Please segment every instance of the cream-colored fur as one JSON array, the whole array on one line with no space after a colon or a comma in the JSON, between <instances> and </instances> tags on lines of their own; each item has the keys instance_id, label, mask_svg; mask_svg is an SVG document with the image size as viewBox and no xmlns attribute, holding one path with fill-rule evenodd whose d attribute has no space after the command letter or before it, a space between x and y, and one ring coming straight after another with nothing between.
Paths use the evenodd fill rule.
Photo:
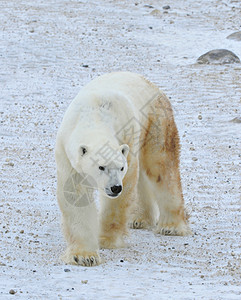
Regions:
<instances>
[{"instance_id":1,"label":"cream-colored fur","mask_svg":"<svg viewBox=\"0 0 241 300\"><path fill-rule=\"evenodd\" d=\"M68 246L63 258L64 262L90 266L100 264L99 247L112 248L124 246L124 238L128 233L128 224L130 220L133 228L154 228L155 232L165 234L185 235L190 232L184 211L184 205L179 170L179 139L170 103L166 96L154 85L140 75L127 72L119 72L105 75L97 78L84 87L70 105L65 115L57 135L55 154L57 166L57 194L59 206L62 212L63 230ZM99 191L101 207L99 217L95 206L94 197L95 189ZM134 215L129 212L134 211Z\"/></svg>"}]
</instances>

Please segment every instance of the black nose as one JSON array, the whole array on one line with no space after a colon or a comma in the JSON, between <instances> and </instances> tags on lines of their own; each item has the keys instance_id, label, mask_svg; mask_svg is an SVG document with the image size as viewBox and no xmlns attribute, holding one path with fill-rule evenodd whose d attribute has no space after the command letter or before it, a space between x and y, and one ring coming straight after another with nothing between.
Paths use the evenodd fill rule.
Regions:
<instances>
[{"instance_id":1,"label":"black nose","mask_svg":"<svg viewBox=\"0 0 241 300\"><path fill-rule=\"evenodd\" d=\"M119 194L122 190L122 186L115 186L117 185L111 187L111 191L116 194Z\"/></svg>"}]
</instances>

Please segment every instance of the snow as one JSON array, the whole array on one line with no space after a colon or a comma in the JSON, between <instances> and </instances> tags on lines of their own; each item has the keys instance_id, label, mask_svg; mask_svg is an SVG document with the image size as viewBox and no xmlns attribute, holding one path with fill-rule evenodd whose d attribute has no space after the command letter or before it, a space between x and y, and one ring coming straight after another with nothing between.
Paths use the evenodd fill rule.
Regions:
<instances>
[{"instance_id":1,"label":"snow","mask_svg":"<svg viewBox=\"0 0 241 300\"><path fill-rule=\"evenodd\" d=\"M1 33L0 40L1 67L0 72L1 83L0 132L1 143L0 154L1 167L0 212L0 299L10 299L14 297L25 299L114 299L241 299L241 250L240 148L240 124L230 121L236 117L240 117L241 81L241 65L198 65L195 60L207 51L220 48L231 50L241 58L241 42L225 39L230 34L240 29L240 1L231 0L173 1L115 1L101 0L86 1L42 0L8 1L2 0L0 16ZM190 222L194 235L186 237L172 237L160 236L146 230L131 230L127 248L101 251L103 262L100 266L91 268L64 265L58 258L66 246L60 230L60 214L56 199L56 174L53 150L57 129L67 107L82 86L98 75L117 70L126 70L141 73L159 86L171 98L182 143L181 168L184 195L187 208L191 215ZM168 4L172 7L166 14L162 7ZM153 9L158 9L161 14L151 15ZM16 290L16 295L9 295L10 289ZM155 8L144 7L149 4Z\"/></svg>"}]
</instances>

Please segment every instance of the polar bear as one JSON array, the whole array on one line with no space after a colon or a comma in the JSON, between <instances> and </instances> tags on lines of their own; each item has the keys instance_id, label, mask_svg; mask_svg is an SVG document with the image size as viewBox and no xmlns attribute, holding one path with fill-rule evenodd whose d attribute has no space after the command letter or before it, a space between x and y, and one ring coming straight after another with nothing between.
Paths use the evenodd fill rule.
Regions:
<instances>
[{"instance_id":1,"label":"polar bear","mask_svg":"<svg viewBox=\"0 0 241 300\"><path fill-rule=\"evenodd\" d=\"M98 77L85 86L79 93L67 109L57 135L55 154L57 169L57 196L60 209L62 213L63 232L67 242L67 249L62 259L67 263L77 264L85 266L92 266L100 264L99 247L112 248L124 246L124 238L128 233L128 225L130 221L133 228L154 228L156 233L167 235L185 235L190 233L187 218L185 214L179 168L179 138L173 115L171 105L168 99L156 86L140 75L128 72L115 72ZM96 191L98 191L100 202L100 213L98 214L95 202Z\"/></svg>"}]
</instances>

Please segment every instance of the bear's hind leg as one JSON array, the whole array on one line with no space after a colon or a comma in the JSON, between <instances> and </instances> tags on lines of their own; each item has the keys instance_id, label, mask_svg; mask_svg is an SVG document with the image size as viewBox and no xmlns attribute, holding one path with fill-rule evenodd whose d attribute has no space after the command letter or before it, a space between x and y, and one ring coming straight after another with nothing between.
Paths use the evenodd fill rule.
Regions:
<instances>
[{"instance_id":1,"label":"bear's hind leg","mask_svg":"<svg viewBox=\"0 0 241 300\"><path fill-rule=\"evenodd\" d=\"M141 150L141 161L143 168L151 183L153 192L155 196L155 200L159 208L159 220L157 225L156 232L165 235L186 235L191 233L187 221L184 209L184 205L179 168L179 138L176 126L173 117L171 108L167 98L160 98L161 102L155 104L156 114L150 117L145 138L144 146Z\"/></svg>"},{"instance_id":2,"label":"bear's hind leg","mask_svg":"<svg viewBox=\"0 0 241 300\"><path fill-rule=\"evenodd\" d=\"M162 158L160 157L157 163L158 167L159 165L158 172L155 167L153 171L149 170L149 177L151 181L152 189L155 196L155 200L159 208L159 219L157 225L156 232L165 235L186 235L191 233L188 225L184 209L184 203L181 186L179 171L174 164L170 162L169 158L164 155Z\"/></svg>"},{"instance_id":3,"label":"bear's hind leg","mask_svg":"<svg viewBox=\"0 0 241 300\"><path fill-rule=\"evenodd\" d=\"M174 175L175 171L170 170L167 174L161 173L163 178L161 183L152 182L153 188L156 198L157 203L159 207L159 220L155 232L160 234L167 235L186 235L191 233L187 221L184 209L184 205L182 193L180 189L180 179Z\"/></svg>"}]
</instances>

